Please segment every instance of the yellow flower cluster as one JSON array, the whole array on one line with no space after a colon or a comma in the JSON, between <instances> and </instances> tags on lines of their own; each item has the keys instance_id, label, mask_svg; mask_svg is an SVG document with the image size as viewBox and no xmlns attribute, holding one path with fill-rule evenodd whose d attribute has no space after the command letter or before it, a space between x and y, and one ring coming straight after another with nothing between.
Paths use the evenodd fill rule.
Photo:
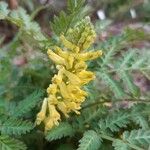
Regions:
<instances>
[{"instance_id":1,"label":"yellow flower cluster","mask_svg":"<svg viewBox=\"0 0 150 150\"><path fill-rule=\"evenodd\" d=\"M91 45L94 41L95 37L95 33L92 25L90 21L89 17L87 17L77 24L73 29L69 29L65 37L63 34L60 37L60 41L62 44L62 48L55 46L47 51L49 58L55 63L59 73L52 78L52 82L47 89L48 97L44 99L41 110L37 115L37 119L36 122L38 126L43 121L45 125L45 130L50 130L53 126L58 125L61 118L61 113L68 117L70 112L75 112L76 114L80 114L79 110L81 109L81 103L84 102L85 98L88 94L82 89L83 85L88 83L95 78L94 73L86 70L87 66L86 61L94 59L102 55L102 51L91 52L85 52Z\"/></svg>"}]
</instances>

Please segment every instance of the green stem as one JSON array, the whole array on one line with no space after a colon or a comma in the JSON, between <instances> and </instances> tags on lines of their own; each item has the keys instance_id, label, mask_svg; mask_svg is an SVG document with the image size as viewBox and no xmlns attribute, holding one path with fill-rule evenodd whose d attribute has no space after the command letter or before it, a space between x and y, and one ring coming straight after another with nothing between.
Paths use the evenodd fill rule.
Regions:
<instances>
[{"instance_id":1,"label":"green stem","mask_svg":"<svg viewBox=\"0 0 150 150\"><path fill-rule=\"evenodd\" d=\"M39 12L45 9L46 9L52 5L49 4L47 5L38 7L31 15L31 20L35 20L34 19L38 14Z\"/></svg>"},{"instance_id":2,"label":"green stem","mask_svg":"<svg viewBox=\"0 0 150 150\"><path fill-rule=\"evenodd\" d=\"M138 98L140 99L132 98L128 98L130 99L116 99L116 102L119 102L125 100L129 102L133 102L142 103L150 103L150 99L146 99L140 98L142 99ZM112 103L112 101L110 100L105 100L101 101L98 101L94 103L89 104L82 107L82 109L85 109L91 107L96 106L100 104L108 103Z\"/></svg>"}]
</instances>

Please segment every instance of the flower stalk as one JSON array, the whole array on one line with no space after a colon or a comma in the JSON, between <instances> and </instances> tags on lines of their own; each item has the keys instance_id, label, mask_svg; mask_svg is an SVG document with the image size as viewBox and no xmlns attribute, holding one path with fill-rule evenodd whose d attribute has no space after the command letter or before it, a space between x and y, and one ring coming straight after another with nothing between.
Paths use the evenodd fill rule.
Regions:
<instances>
[{"instance_id":1,"label":"flower stalk","mask_svg":"<svg viewBox=\"0 0 150 150\"><path fill-rule=\"evenodd\" d=\"M52 78L52 82L47 89L47 98L44 99L41 111L37 114L37 118L36 122L38 126L42 122L44 122L46 131L51 129L53 127L59 125L59 121L61 120L61 114L68 118L70 112L75 112L76 114L80 114L81 105L85 100L85 99L88 94L87 92L83 90L83 86L85 85L95 78L95 74L92 72L87 70L87 66L86 61L95 59L102 55L102 51L91 52L85 52L91 45L94 41L96 35L93 26L90 21L89 17L86 17L73 28L68 30L66 36L60 34L60 42L62 43L63 47L54 46L52 49L48 49L47 53L50 59L56 64L56 68L58 69L58 73Z\"/></svg>"}]
</instances>

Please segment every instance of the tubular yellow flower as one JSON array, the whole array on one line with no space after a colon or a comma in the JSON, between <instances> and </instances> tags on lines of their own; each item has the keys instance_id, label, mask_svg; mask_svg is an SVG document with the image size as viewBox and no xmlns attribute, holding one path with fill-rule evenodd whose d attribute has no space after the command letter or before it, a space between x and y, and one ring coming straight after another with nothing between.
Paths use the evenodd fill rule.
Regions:
<instances>
[{"instance_id":1,"label":"tubular yellow flower","mask_svg":"<svg viewBox=\"0 0 150 150\"><path fill-rule=\"evenodd\" d=\"M65 103L69 112L73 111L77 114L80 114L79 110L81 109L80 104L73 102L67 102Z\"/></svg>"},{"instance_id":2,"label":"tubular yellow flower","mask_svg":"<svg viewBox=\"0 0 150 150\"><path fill-rule=\"evenodd\" d=\"M62 65L66 64L65 63L65 59L64 59L58 55L53 52L52 50L48 49L47 53L49 57L53 62L54 60L54 63Z\"/></svg>"},{"instance_id":3,"label":"tubular yellow flower","mask_svg":"<svg viewBox=\"0 0 150 150\"><path fill-rule=\"evenodd\" d=\"M60 115L56 109L54 105L48 104L49 110L49 112L51 120L53 120L54 125L58 125L59 124L58 121L62 120L60 119Z\"/></svg>"},{"instance_id":4,"label":"tubular yellow flower","mask_svg":"<svg viewBox=\"0 0 150 150\"><path fill-rule=\"evenodd\" d=\"M61 83L62 82L63 72L64 69L63 68L59 70L57 75L54 75L53 79L52 77L52 83L56 84L57 85Z\"/></svg>"},{"instance_id":5,"label":"tubular yellow flower","mask_svg":"<svg viewBox=\"0 0 150 150\"><path fill-rule=\"evenodd\" d=\"M69 117L67 107L64 102L60 101L61 102L58 102L57 106L58 108L65 116L66 117L68 118Z\"/></svg>"},{"instance_id":6,"label":"tubular yellow flower","mask_svg":"<svg viewBox=\"0 0 150 150\"><path fill-rule=\"evenodd\" d=\"M76 102L83 102L85 100L85 96L87 96L87 93L79 88L80 87L70 84L67 86L68 92L69 94L70 92L70 95L73 101Z\"/></svg>"},{"instance_id":7,"label":"tubular yellow flower","mask_svg":"<svg viewBox=\"0 0 150 150\"><path fill-rule=\"evenodd\" d=\"M86 84L92 80L94 80L95 76L93 72L83 70L83 71L80 72L76 75L78 76L80 80L83 85Z\"/></svg>"},{"instance_id":8,"label":"tubular yellow flower","mask_svg":"<svg viewBox=\"0 0 150 150\"><path fill-rule=\"evenodd\" d=\"M80 54L76 56L77 58L78 59L84 61L95 59L100 56L102 55L102 51L98 51L96 52L89 52Z\"/></svg>"},{"instance_id":9,"label":"tubular yellow flower","mask_svg":"<svg viewBox=\"0 0 150 150\"><path fill-rule=\"evenodd\" d=\"M57 93L57 85L55 84L50 84L48 88L47 89L47 93L53 95Z\"/></svg>"},{"instance_id":10,"label":"tubular yellow flower","mask_svg":"<svg viewBox=\"0 0 150 150\"><path fill-rule=\"evenodd\" d=\"M47 104L47 98L44 98L41 110L37 115L36 124L38 125L44 120L46 116Z\"/></svg>"},{"instance_id":11,"label":"tubular yellow flower","mask_svg":"<svg viewBox=\"0 0 150 150\"><path fill-rule=\"evenodd\" d=\"M68 93L68 90L66 84L63 82L59 84L60 92L63 97L63 98L68 99L70 98L70 93Z\"/></svg>"},{"instance_id":12,"label":"tubular yellow flower","mask_svg":"<svg viewBox=\"0 0 150 150\"><path fill-rule=\"evenodd\" d=\"M60 39L64 45L64 46L70 50L71 50L75 52L79 52L79 47L67 40L63 34L62 36L61 34Z\"/></svg>"},{"instance_id":13,"label":"tubular yellow flower","mask_svg":"<svg viewBox=\"0 0 150 150\"><path fill-rule=\"evenodd\" d=\"M51 117L47 117L44 121L45 125L45 131L46 131L50 129L54 126L53 119L52 121Z\"/></svg>"},{"instance_id":14,"label":"tubular yellow flower","mask_svg":"<svg viewBox=\"0 0 150 150\"><path fill-rule=\"evenodd\" d=\"M95 74L91 71L87 71L87 66L86 61L95 59L102 55L102 51L97 51L95 52L91 51L85 52L91 45L94 41L96 35L93 26L90 21L89 16L80 22L73 28L68 30L65 36L60 34L60 41L63 46L63 48L56 46L52 47L53 51L49 48L47 53L50 59L56 64L56 68L58 69L58 73L52 78L52 82L47 89L47 98L44 99L43 104L41 110L37 115L37 120L36 122L38 126L43 120L45 127L46 131L58 125L61 119L61 112L65 117L69 117L69 113L74 112L77 114L80 114L81 105L85 100L88 93L83 90L83 85L87 84L95 78Z\"/></svg>"},{"instance_id":15,"label":"tubular yellow flower","mask_svg":"<svg viewBox=\"0 0 150 150\"><path fill-rule=\"evenodd\" d=\"M77 73L78 72L79 72L86 69L87 67L86 63L83 61L77 61L74 67Z\"/></svg>"},{"instance_id":16,"label":"tubular yellow flower","mask_svg":"<svg viewBox=\"0 0 150 150\"><path fill-rule=\"evenodd\" d=\"M66 70L64 70L64 73L72 84L75 85L80 85L81 83L81 81L78 76L73 73Z\"/></svg>"},{"instance_id":17,"label":"tubular yellow flower","mask_svg":"<svg viewBox=\"0 0 150 150\"><path fill-rule=\"evenodd\" d=\"M53 105L56 105L58 102L56 95L57 94L53 95L52 95L47 98L49 103Z\"/></svg>"}]
</instances>

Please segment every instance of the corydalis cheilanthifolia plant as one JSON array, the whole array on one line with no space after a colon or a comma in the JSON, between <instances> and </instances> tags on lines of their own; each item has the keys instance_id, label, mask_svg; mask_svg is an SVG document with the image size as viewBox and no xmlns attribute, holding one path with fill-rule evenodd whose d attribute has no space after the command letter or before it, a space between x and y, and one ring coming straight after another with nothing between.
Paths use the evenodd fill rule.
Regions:
<instances>
[{"instance_id":1,"label":"corydalis cheilanthifolia plant","mask_svg":"<svg viewBox=\"0 0 150 150\"><path fill-rule=\"evenodd\" d=\"M60 34L60 40L64 48L62 48L55 46L53 47L54 51L49 48L47 52L50 59L55 63L59 73L52 78L52 82L47 89L48 97L44 99L41 110L37 115L37 119L36 122L38 126L43 120L45 126L45 130L50 130L53 126L58 125L61 118L60 111L67 117L69 117L69 113L73 111L77 114L80 114L79 110L81 109L81 105L87 95L86 91L82 89L84 85L88 83L95 78L94 73L86 70L87 66L86 61L94 59L102 55L102 51L91 52L85 52L91 45L94 41L96 35L93 26L90 21L89 16L84 19L75 26L75 27L68 30L65 36Z\"/></svg>"}]
</instances>

